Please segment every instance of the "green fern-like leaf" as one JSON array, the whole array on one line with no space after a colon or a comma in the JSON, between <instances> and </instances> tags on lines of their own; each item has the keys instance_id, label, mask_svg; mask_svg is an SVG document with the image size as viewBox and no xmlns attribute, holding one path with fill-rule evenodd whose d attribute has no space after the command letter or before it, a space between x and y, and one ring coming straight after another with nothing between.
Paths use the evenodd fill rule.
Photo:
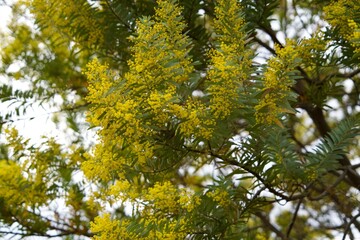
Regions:
<instances>
[{"instance_id":1,"label":"green fern-like leaf","mask_svg":"<svg viewBox=\"0 0 360 240\"><path fill-rule=\"evenodd\" d=\"M332 130L321 142L317 147L314 152L308 155L308 167L321 174L327 171L336 169L339 165L339 161L346 153L346 149L353 144L354 139L360 132L360 114L350 118L345 119L339 123L339 125Z\"/></svg>"}]
</instances>

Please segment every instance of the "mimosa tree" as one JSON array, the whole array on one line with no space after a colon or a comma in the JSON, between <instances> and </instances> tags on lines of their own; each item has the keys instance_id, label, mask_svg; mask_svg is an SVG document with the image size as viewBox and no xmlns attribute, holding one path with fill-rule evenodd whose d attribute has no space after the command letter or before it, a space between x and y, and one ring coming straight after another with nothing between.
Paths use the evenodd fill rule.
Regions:
<instances>
[{"instance_id":1,"label":"mimosa tree","mask_svg":"<svg viewBox=\"0 0 360 240\"><path fill-rule=\"evenodd\" d=\"M1 87L2 106L16 105L2 112L2 133L7 138L1 145L0 166L0 232L7 236L31 236L106 239L332 239L336 236L355 238L360 235L359 191L360 187L359 162L360 102L359 97L360 5L357 0L324 1L242 0L223 0L93 1L61 1L29 0L12 4L13 18L8 24L9 34L3 34L1 73L7 80ZM24 138L11 124L26 117L26 109L37 104L57 106L56 123L67 122L68 143L62 144L54 138L48 137L40 144ZM90 145L86 132L97 131L97 140ZM16 88L11 84L16 79L27 84L27 89Z\"/></svg>"}]
</instances>

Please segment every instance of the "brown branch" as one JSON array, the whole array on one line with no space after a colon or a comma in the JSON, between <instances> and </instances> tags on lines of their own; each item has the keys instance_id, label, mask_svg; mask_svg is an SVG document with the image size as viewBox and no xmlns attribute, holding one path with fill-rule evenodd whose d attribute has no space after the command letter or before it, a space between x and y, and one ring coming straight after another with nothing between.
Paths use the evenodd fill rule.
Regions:
<instances>
[{"instance_id":1,"label":"brown branch","mask_svg":"<svg viewBox=\"0 0 360 240\"><path fill-rule=\"evenodd\" d=\"M281 42L280 42L276 36L276 32L275 32L270 28L268 28L264 25L260 23L258 23L259 28L269 35L273 42L278 45L282 48L283 48L283 46Z\"/></svg>"},{"instance_id":2,"label":"brown branch","mask_svg":"<svg viewBox=\"0 0 360 240\"><path fill-rule=\"evenodd\" d=\"M111 12L120 22L121 23L129 30L132 31L134 30L130 27L130 25L125 22L113 9L113 8L108 0L105 0L106 3Z\"/></svg>"},{"instance_id":3,"label":"brown branch","mask_svg":"<svg viewBox=\"0 0 360 240\"><path fill-rule=\"evenodd\" d=\"M321 199L330 193L332 189L333 189L344 180L346 174L345 171L338 177L338 178L335 182L335 183L330 186L325 188L323 192L318 195L319 196L311 197L309 194L308 199L311 201L317 201Z\"/></svg>"},{"instance_id":4,"label":"brown branch","mask_svg":"<svg viewBox=\"0 0 360 240\"><path fill-rule=\"evenodd\" d=\"M352 72L345 74L338 73L333 76L337 77L344 78L348 79L346 78L351 78L355 76L360 73L360 68L358 69L357 69Z\"/></svg>"},{"instance_id":5,"label":"brown branch","mask_svg":"<svg viewBox=\"0 0 360 240\"><path fill-rule=\"evenodd\" d=\"M261 220L265 227L269 228L272 231L281 239L285 240L289 239L283 233L272 224L270 222L266 216L261 212L255 212L255 215Z\"/></svg>"},{"instance_id":6,"label":"brown branch","mask_svg":"<svg viewBox=\"0 0 360 240\"><path fill-rule=\"evenodd\" d=\"M351 218L349 223L348 223L344 232L344 234L342 240L345 240L346 238L346 236L351 229L351 225L354 223L355 223L356 220L359 216L360 218L360 211L359 213Z\"/></svg>"},{"instance_id":7,"label":"brown branch","mask_svg":"<svg viewBox=\"0 0 360 240\"><path fill-rule=\"evenodd\" d=\"M312 183L307 186L303 193L289 196L282 193L278 191L269 184L265 179L260 176L260 174L251 169L251 167L240 163L238 161L221 156L211 151L209 152L199 150L190 148L186 146L182 146L191 152L193 152L201 154L207 154L211 156L222 160L222 161L231 165L239 167L246 171L252 175L259 181L272 193L283 200L290 201L292 201L304 198L308 195L308 191L311 187Z\"/></svg>"},{"instance_id":8,"label":"brown branch","mask_svg":"<svg viewBox=\"0 0 360 240\"><path fill-rule=\"evenodd\" d=\"M256 37L252 38L260 45L266 49L271 53L274 55L276 55L276 53L274 49L272 48L267 44L260 39Z\"/></svg>"},{"instance_id":9,"label":"brown branch","mask_svg":"<svg viewBox=\"0 0 360 240\"><path fill-rule=\"evenodd\" d=\"M294 224L295 224L295 223L298 213L299 210L303 200L303 199L304 198L300 199L299 200L294 213L291 221L286 233L286 237L289 238L290 234Z\"/></svg>"},{"instance_id":10,"label":"brown branch","mask_svg":"<svg viewBox=\"0 0 360 240\"><path fill-rule=\"evenodd\" d=\"M354 169L354 170L360 167L360 163L358 164L356 164L352 165L352 169Z\"/></svg>"},{"instance_id":11,"label":"brown branch","mask_svg":"<svg viewBox=\"0 0 360 240\"><path fill-rule=\"evenodd\" d=\"M312 106L308 104L303 106L303 108L308 114L314 123L319 132L321 136L321 137L325 137L331 130L331 129L325 119L325 117L321 107L317 106ZM350 171L352 165L350 161L345 155L341 155L343 156L339 159L339 163L346 169L350 169L347 171L347 175L351 183L351 186L356 187L354 188L360 189L360 178L359 174L355 171Z\"/></svg>"},{"instance_id":12,"label":"brown branch","mask_svg":"<svg viewBox=\"0 0 360 240\"><path fill-rule=\"evenodd\" d=\"M337 204L337 206L341 213L343 213L346 218L354 219L353 218L353 217L347 209L343 209L349 207L348 205L344 205L344 203L336 196L334 192L331 191L327 193L329 197L336 206ZM318 182L318 183L323 186L319 188L319 185L318 187L314 186L313 187L312 189L320 193L324 192L325 187L326 187L324 183ZM353 220L352 223L356 227L359 232L360 230L360 223L357 221Z\"/></svg>"}]
</instances>

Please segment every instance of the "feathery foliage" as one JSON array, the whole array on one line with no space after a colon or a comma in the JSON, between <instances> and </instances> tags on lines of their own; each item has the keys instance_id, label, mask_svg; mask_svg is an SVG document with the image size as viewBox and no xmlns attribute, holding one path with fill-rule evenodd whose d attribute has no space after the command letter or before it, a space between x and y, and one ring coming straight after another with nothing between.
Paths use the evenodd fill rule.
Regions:
<instances>
[{"instance_id":1,"label":"feathery foliage","mask_svg":"<svg viewBox=\"0 0 360 240\"><path fill-rule=\"evenodd\" d=\"M0 236L18 238L31 236L91 239L332 239L339 236L355 239L360 235L359 215L357 211L360 177L358 172L360 119L359 114L359 5L356 0L327 1L233 0L156 0L123 1L117 0L85 1L67 1L23 0L10 4L13 16L1 36L0 65L1 84L0 145ZM27 114L39 106L46 108L48 116L67 137L45 136L35 142L16 127L16 123L36 121L37 116Z\"/></svg>"}]
</instances>

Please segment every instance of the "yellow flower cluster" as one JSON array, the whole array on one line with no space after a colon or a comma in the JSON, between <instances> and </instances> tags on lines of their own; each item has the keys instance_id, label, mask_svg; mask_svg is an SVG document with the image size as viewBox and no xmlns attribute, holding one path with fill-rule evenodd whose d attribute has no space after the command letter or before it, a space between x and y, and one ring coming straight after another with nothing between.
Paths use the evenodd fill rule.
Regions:
<instances>
[{"instance_id":1,"label":"yellow flower cluster","mask_svg":"<svg viewBox=\"0 0 360 240\"><path fill-rule=\"evenodd\" d=\"M133 185L125 181L118 181L110 190L109 194L117 200L125 201L129 200L134 204L134 208L138 209L136 214L140 214L144 220L143 223L145 226L156 226L145 236L141 236L128 232L127 228L131 222L127 220L112 220L109 214L98 217L91 224L91 230L97 235L95 239L111 239L115 237L123 239L184 239L187 233L189 221L191 220L188 215L183 214L184 212L191 213L196 206L200 205L201 199L196 195L187 189L179 189L169 181L161 182L157 182L151 187L143 190L141 194L135 193Z\"/></svg>"},{"instance_id":2,"label":"yellow flower cluster","mask_svg":"<svg viewBox=\"0 0 360 240\"><path fill-rule=\"evenodd\" d=\"M293 82L290 75L293 73L299 58L299 52L295 49L297 45L295 41L288 39L285 47L281 48L275 45L275 49L277 56L269 59L267 68L264 74L264 93L259 103L255 108L256 112L256 120L258 123L269 124L275 123L280 125L279 116L283 113L292 111L286 108L286 103L288 100L290 92L290 87L292 86Z\"/></svg>"},{"instance_id":3,"label":"yellow flower cluster","mask_svg":"<svg viewBox=\"0 0 360 240\"><path fill-rule=\"evenodd\" d=\"M360 54L360 24L357 24L354 20L350 19L349 21L348 19L348 25L352 30L352 35L351 33L348 37L348 40L351 41L352 46L355 48L355 52L359 54Z\"/></svg>"},{"instance_id":4,"label":"yellow flower cluster","mask_svg":"<svg viewBox=\"0 0 360 240\"><path fill-rule=\"evenodd\" d=\"M302 60L302 63L307 70L311 72L312 71L316 71L320 63L319 62L327 49L328 41L324 39L324 35L320 32L315 34L314 34L311 38L303 39L296 48L299 55Z\"/></svg>"},{"instance_id":5,"label":"yellow flower cluster","mask_svg":"<svg viewBox=\"0 0 360 240\"><path fill-rule=\"evenodd\" d=\"M148 235L149 236L143 237L138 236L136 239L149 240L157 239L162 240L180 240L185 239L187 235L186 220L187 219L181 218L178 220L166 218L161 218L151 217L145 220L146 224L146 225L159 226L164 226L161 228L151 230Z\"/></svg>"},{"instance_id":6,"label":"yellow flower cluster","mask_svg":"<svg viewBox=\"0 0 360 240\"><path fill-rule=\"evenodd\" d=\"M144 218L147 219L147 224L154 224L161 225L165 223L167 224L166 228L161 231L154 231L147 237L154 240L154 236L159 239L183 239L186 235L188 224L191 220L189 215L183 215L184 211L191 213L196 206L200 205L201 200L198 196L186 189L179 189L169 181L159 183L155 183L153 187L149 188L143 198L146 204L145 209L142 213Z\"/></svg>"},{"instance_id":7,"label":"yellow flower cluster","mask_svg":"<svg viewBox=\"0 0 360 240\"><path fill-rule=\"evenodd\" d=\"M356 19L359 19L360 5L358 0L340 0L338 1L334 1L330 4L324 8L325 18L332 26L338 28L339 32L346 40L350 41L353 46L356 50L355 50L358 54L360 51L360 46L359 39L360 35L359 24Z\"/></svg>"},{"instance_id":8,"label":"yellow flower cluster","mask_svg":"<svg viewBox=\"0 0 360 240\"><path fill-rule=\"evenodd\" d=\"M214 31L218 37L219 45L216 49L211 50L209 54L211 58L211 67L207 76L209 86L206 91L211 95L210 103L210 107L214 117L222 119L226 118L232 111L232 109L237 108L236 101L239 97L239 90L244 82L247 78L251 64L250 57L250 51L246 50L244 39L244 21L240 14L241 6L234 0L230 1L219 1L215 11L217 17L214 21Z\"/></svg>"},{"instance_id":9,"label":"yellow flower cluster","mask_svg":"<svg viewBox=\"0 0 360 240\"><path fill-rule=\"evenodd\" d=\"M180 17L181 9L175 5L167 1L158 1L159 7L156 11L155 19L153 20L146 18L138 22L138 37L132 40L135 44L133 48L133 59L129 61L130 71L125 74L126 83L134 94L132 98L140 102L145 101L144 107L144 111L149 111L151 115L156 122L151 123L160 128L169 122L173 121L175 116L181 124L179 126L179 130L184 136L189 137L195 135L201 137L210 138L211 132L202 126L207 116L203 110L206 109L205 105L195 101L191 98L180 100L177 94L179 88L189 80L189 76L194 70L189 56L188 55L190 41L182 33L185 26Z\"/></svg>"},{"instance_id":10,"label":"yellow flower cluster","mask_svg":"<svg viewBox=\"0 0 360 240\"><path fill-rule=\"evenodd\" d=\"M351 34L351 28L348 24L349 20L354 18L356 13L357 15L360 9L360 8L358 0L341 0L337 1L332 1L332 3L324 7L325 19L333 26L339 28L341 34L344 36Z\"/></svg>"},{"instance_id":11,"label":"yellow flower cluster","mask_svg":"<svg viewBox=\"0 0 360 240\"><path fill-rule=\"evenodd\" d=\"M191 64L191 60L188 56L189 47L189 39L181 33L185 26L180 16L181 8L167 1L158 1L159 6L156 10L155 20L147 18L137 22L137 38L131 38L135 45L132 47L133 55L133 59L129 61L130 71L124 75L127 81L127 85L135 87L135 92L139 93L148 94L149 90L159 89L159 85L166 89L175 83L181 84L189 79L189 74L194 70Z\"/></svg>"},{"instance_id":12,"label":"yellow flower cluster","mask_svg":"<svg viewBox=\"0 0 360 240\"><path fill-rule=\"evenodd\" d=\"M148 192L144 197L145 200L150 202L154 209L159 210L164 212L162 213L170 213L175 212L179 210L178 208L177 195L177 189L169 182L167 181L163 183L156 183L153 187L148 189Z\"/></svg>"},{"instance_id":13,"label":"yellow flower cluster","mask_svg":"<svg viewBox=\"0 0 360 240\"><path fill-rule=\"evenodd\" d=\"M57 37L65 36L79 44L83 47L91 48L103 42L103 24L100 23L94 15L90 6L89 7L85 0L54 1L38 0L31 0L30 3L31 11L39 22L43 23L47 30ZM80 35L77 34L78 39L73 39L74 33L77 33L81 29L84 33Z\"/></svg>"},{"instance_id":14,"label":"yellow flower cluster","mask_svg":"<svg viewBox=\"0 0 360 240\"><path fill-rule=\"evenodd\" d=\"M4 199L7 204L11 205L15 205L20 204L29 200L29 198L26 193L28 192L26 188L22 188L21 186L25 186L26 182L25 178L22 176L22 172L21 167L17 164L11 161L1 160L0 161L0 195L2 199Z\"/></svg>"},{"instance_id":15,"label":"yellow flower cluster","mask_svg":"<svg viewBox=\"0 0 360 240\"><path fill-rule=\"evenodd\" d=\"M113 153L102 143L96 145L94 150L96 154L92 155L88 153L84 154L85 159L82 163L81 167L85 175L88 179L95 180L101 180L106 182L109 181L115 177L121 176L122 170L121 166L125 160L122 159L122 157L115 157ZM111 144L112 147L115 144Z\"/></svg>"},{"instance_id":16,"label":"yellow flower cluster","mask_svg":"<svg viewBox=\"0 0 360 240\"><path fill-rule=\"evenodd\" d=\"M146 172L154 161L162 161L157 153L162 143L159 139L160 131L176 125L176 133L190 139L198 138L211 139L217 120L229 116L234 108L238 108L234 102L241 97L241 89L243 82L247 80L251 65L251 53L245 46L244 22L239 12L240 8L236 0L227 1L221 0L216 10L217 18L214 25L219 45L209 53L211 58L210 69L207 75L207 92L210 96L210 101L206 102L201 98L193 98L190 91L186 92L191 81L190 76L195 72L189 53L190 40L182 33L185 27L180 14L181 9L172 1L159 0L154 18L145 17L137 22L137 35L129 40L133 42L131 49L133 58L128 61L129 70L120 77L109 70L108 66L95 59L88 64L85 74L89 82L89 94L87 99L92 105L87 119L93 126L99 126L100 143L96 147L93 154L86 154L87 159L82 165L85 175L92 180L99 180L109 183L105 191L111 201L133 202L138 215L142 217L144 226L157 226L145 237L131 236L135 239L181 239L185 238L192 212L201 202L200 197L190 191L178 188L169 181L155 183L151 188L142 182L143 189L128 179L127 167L140 172ZM96 219L92 226L92 231L99 234L97 239L126 238L124 233L119 233L129 223L111 220L109 214ZM213 199L224 207L229 205L227 192L216 191L210 194ZM142 174L138 179L144 181ZM104 224L108 225L101 229Z\"/></svg>"},{"instance_id":17,"label":"yellow flower cluster","mask_svg":"<svg viewBox=\"0 0 360 240\"><path fill-rule=\"evenodd\" d=\"M107 213L102 216L99 216L95 218L94 222L90 222L90 228L92 232L96 234L93 238L95 240L99 240L120 239L137 239L135 234L128 232L126 228L129 223L129 221L125 220L119 220L111 219L111 215Z\"/></svg>"},{"instance_id":18,"label":"yellow flower cluster","mask_svg":"<svg viewBox=\"0 0 360 240\"><path fill-rule=\"evenodd\" d=\"M60 148L60 145L56 143L53 139L46 139L46 142L39 147L28 146L29 140L19 136L18 131L14 128L5 130L8 148L9 147L13 153L11 159L4 160L0 159L0 196L9 206L21 204L21 207L25 207L41 206L49 203L55 195L50 189L55 182L59 182L59 179L63 180L61 175L59 178L57 170L60 161L67 158L71 154L63 153ZM74 163L69 163L68 168L72 168Z\"/></svg>"},{"instance_id":19,"label":"yellow flower cluster","mask_svg":"<svg viewBox=\"0 0 360 240\"><path fill-rule=\"evenodd\" d=\"M241 45L238 47L243 47L244 42L242 41L239 42L234 40L242 40L244 36L244 20L242 17L242 11L241 13L242 8L238 0L218 0L215 9L215 14L216 18L213 24L214 26L215 33L220 36L221 41L223 41L227 43L231 43Z\"/></svg>"},{"instance_id":20,"label":"yellow flower cluster","mask_svg":"<svg viewBox=\"0 0 360 240\"><path fill-rule=\"evenodd\" d=\"M128 62L129 71L119 78L114 72L109 71L107 64L101 64L96 58L87 64L87 68L84 72L89 82L89 93L86 99L93 104L88 115L88 120L92 125L102 127L98 132L102 141L95 150L93 156L88 155L88 159L82 166L84 171L89 178L94 174L101 180L106 181L113 177L118 178L121 174L121 166L135 163L142 168L155 157L155 151L157 147L160 131L170 125L178 125L177 131L186 137L199 137L209 139L212 133L212 126L216 123L209 116L209 112L205 104L191 97L191 92L184 96L178 93L190 81L189 77L194 71L189 54L189 39L182 32L185 26L180 15L181 8L169 1L158 1L159 8L157 8L154 20L145 17L137 22L137 36L131 39L134 44L131 49L134 57Z\"/></svg>"},{"instance_id":21,"label":"yellow flower cluster","mask_svg":"<svg viewBox=\"0 0 360 240\"><path fill-rule=\"evenodd\" d=\"M188 189L181 189L179 195L178 203L179 203L182 208L187 210L188 212L192 212L196 206L200 205L201 201L200 197L196 195L195 195Z\"/></svg>"},{"instance_id":22,"label":"yellow flower cluster","mask_svg":"<svg viewBox=\"0 0 360 240\"><path fill-rule=\"evenodd\" d=\"M97 240L118 239L132 239L151 240L155 239L164 240L177 240L184 239L187 234L185 228L181 227L185 225L185 219L180 219L179 221L167 218L160 218L151 217L146 219L145 224L153 226L156 225L162 225L164 229L159 229L155 228L150 231L146 236L137 235L136 233L128 231L127 228L130 222L129 220L121 220L111 219L110 214L104 214L103 216L99 216L95 218L94 222L91 222L90 225L91 232L95 233L93 239Z\"/></svg>"},{"instance_id":23,"label":"yellow flower cluster","mask_svg":"<svg viewBox=\"0 0 360 240\"><path fill-rule=\"evenodd\" d=\"M95 103L99 103L102 101L101 100L108 91L113 84L113 82L109 81L108 70L108 65L106 64L101 64L97 58L95 58L86 65L86 69L83 73L87 78L89 82L88 88L89 92L88 97L87 95L87 100L92 102Z\"/></svg>"},{"instance_id":24,"label":"yellow flower cluster","mask_svg":"<svg viewBox=\"0 0 360 240\"><path fill-rule=\"evenodd\" d=\"M16 128L11 128L9 129L5 129L4 133L5 132L8 143L13 149L15 154L19 152L21 152L25 150L25 146L27 145L28 140L24 142L24 139L19 134Z\"/></svg>"},{"instance_id":25,"label":"yellow flower cluster","mask_svg":"<svg viewBox=\"0 0 360 240\"><path fill-rule=\"evenodd\" d=\"M227 191L218 188L213 191L211 191L207 192L207 195L213 199L215 201L219 203L219 205L223 207L224 208L228 207L231 202L231 200Z\"/></svg>"},{"instance_id":26,"label":"yellow flower cluster","mask_svg":"<svg viewBox=\"0 0 360 240\"><path fill-rule=\"evenodd\" d=\"M194 99L191 99L183 105L174 105L170 106L171 112L182 121L179 125L179 131L186 137L190 137L194 136L201 137L205 139L210 139L212 135L213 131L213 127L215 124L215 120L209 117L209 113L208 109L205 104L201 102Z\"/></svg>"},{"instance_id":27,"label":"yellow flower cluster","mask_svg":"<svg viewBox=\"0 0 360 240\"><path fill-rule=\"evenodd\" d=\"M140 199L140 194L137 190L137 187L132 182L132 185L129 181L125 180L117 180L114 185L110 187L110 192L108 193L112 196L114 196L115 200L119 200L123 202L128 201L134 202L136 199Z\"/></svg>"}]
</instances>

